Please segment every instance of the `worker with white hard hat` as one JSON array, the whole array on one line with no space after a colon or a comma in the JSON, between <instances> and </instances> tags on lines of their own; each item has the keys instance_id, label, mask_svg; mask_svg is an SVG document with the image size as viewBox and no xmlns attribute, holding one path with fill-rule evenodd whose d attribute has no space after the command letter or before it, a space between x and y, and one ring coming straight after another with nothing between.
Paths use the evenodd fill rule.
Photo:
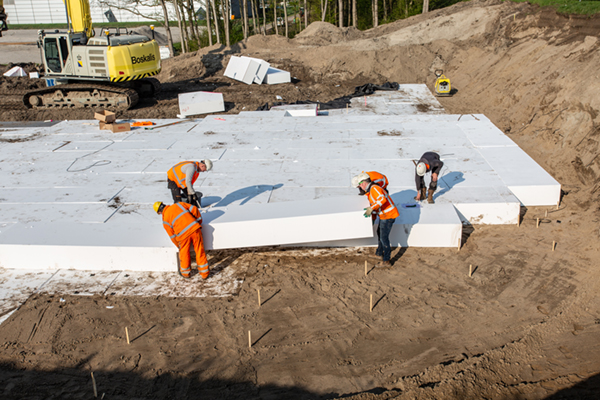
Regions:
<instances>
[{"instance_id":1,"label":"worker with white hard hat","mask_svg":"<svg viewBox=\"0 0 600 400\"><path fill-rule=\"evenodd\" d=\"M200 172L206 172L211 170L213 165L212 161L208 159L198 161L184 161L177 164L168 170L168 187L172 193L173 201L176 203L181 202L183 198L187 203L201 207L201 202L202 192L195 192L193 185L198 178Z\"/></svg>"},{"instance_id":2,"label":"worker with white hard hat","mask_svg":"<svg viewBox=\"0 0 600 400\"><path fill-rule=\"evenodd\" d=\"M363 172L352 178L352 185L361 189L361 193L365 193L369 201L370 205L365 211L364 216L374 218L379 217L379 223L377 227L378 245L375 256L382 256L382 263L378 266L388 267L392 266L390 259L391 257L391 246L389 238L395 219L399 216L399 212L387 190L372 181L368 173Z\"/></svg>"},{"instance_id":3,"label":"worker with white hard hat","mask_svg":"<svg viewBox=\"0 0 600 400\"><path fill-rule=\"evenodd\" d=\"M431 152L425 152L416 165L415 177L417 193L415 200L419 201L427 198L428 203L434 203L433 195L437 188L437 183L439 176L439 174L444 164L440 159L439 153ZM429 187L429 191L426 197L426 190L424 178L425 174L431 171L431 181Z\"/></svg>"},{"instance_id":4,"label":"worker with white hard hat","mask_svg":"<svg viewBox=\"0 0 600 400\"><path fill-rule=\"evenodd\" d=\"M190 278L191 274L191 268L190 249L193 246L195 252L198 271L203 280L209 277L208 262L204 248L201 228L202 218L199 210L196 206L181 202L170 205L166 205L159 201L154 203L153 208L157 214L162 215L163 225L172 242L179 248L179 266L178 273L184 278Z\"/></svg>"}]
</instances>

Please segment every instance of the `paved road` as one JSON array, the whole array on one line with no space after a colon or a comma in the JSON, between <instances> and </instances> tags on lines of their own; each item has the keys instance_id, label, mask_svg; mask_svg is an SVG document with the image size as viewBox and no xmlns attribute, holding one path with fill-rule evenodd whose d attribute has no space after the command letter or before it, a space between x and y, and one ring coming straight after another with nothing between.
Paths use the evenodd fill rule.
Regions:
<instances>
[{"instance_id":1,"label":"paved road","mask_svg":"<svg viewBox=\"0 0 600 400\"><path fill-rule=\"evenodd\" d=\"M17 63L24 63L31 62L40 63L41 59L40 52L36 44L38 35L36 29L29 29L25 30L10 30L3 32L0 41L0 64ZM176 42L180 41L179 29L175 27L171 27L171 32L173 36L173 40ZM155 30L160 33L165 34L164 28L156 27ZM99 35L98 29L96 34Z\"/></svg>"}]
</instances>

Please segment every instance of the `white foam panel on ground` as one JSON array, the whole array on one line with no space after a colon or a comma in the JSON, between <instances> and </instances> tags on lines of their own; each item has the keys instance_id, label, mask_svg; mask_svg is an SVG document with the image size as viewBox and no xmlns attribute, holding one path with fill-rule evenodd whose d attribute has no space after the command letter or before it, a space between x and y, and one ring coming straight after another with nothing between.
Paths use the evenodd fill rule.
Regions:
<instances>
[{"instance_id":1,"label":"white foam panel on ground","mask_svg":"<svg viewBox=\"0 0 600 400\"><path fill-rule=\"evenodd\" d=\"M126 223L117 224L42 223L16 224L7 231L0 232L0 266L5 268L34 269L122 270L160 271L175 270L177 263L176 250L163 230L160 218L154 214L157 218L156 222L138 223L133 226Z\"/></svg>"},{"instance_id":2,"label":"white foam panel on ground","mask_svg":"<svg viewBox=\"0 0 600 400\"><path fill-rule=\"evenodd\" d=\"M390 243L392 247L457 247L462 234L462 223L454 208L451 204L422 204L418 207L412 208L404 208L400 205L400 215L394 223L390 237ZM370 238L320 242L312 242L301 244L305 246L326 247L332 246L349 247L377 246L376 223L373 227L374 236Z\"/></svg>"},{"instance_id":3,"label":"white foam panel on ground","mask_svg":"<svg viewBox=\"0 0 600 400\"><path fill-rule=\"evenodd\" d=\"M236 207L231 207L226 210L212 209L204 214L203 238L207 249L219 249L277 245L287 245L312 241L335 240L370 237L372 233L370 224L362 215L364 208L368 207L368 202L365 198L349 197L331 198L281 203L252 204Z\"/></svg>"},{"instance_id":4,"label":"white foam panel on ground","mask_svg":"<svg viewBox=\"0 0 600 400\"><path fill-rule=\"evenodd\" d=\"M224 73L224 76L243 82L249 85L253 83L257 73L261 67L260 63L251 58L245 58L234 56L232 56L228 64Z\"/></svg>"},{"instance_id":5,"label":"white foam panel on ground","mask_svg":"<svg viewBox=\"0 0 600 400\"><path fill-rule=\"evenodd\" d=\"M200 92L180 93L178 96L180 115L185 117L187 116L226 111L225 110L224 102L222 93L205 92L199 91Z\"/></svg>"},{"instance_id":6,"label":"white foam panel on ground","mask_svg":"<svg viewBox=\"0 0 600 400\"><path fill-rule=\"evenodd\" d=\"M350 188L350 177L364 170L376 170L388 175L392 196L415 196L413 161L428 149L440 152L445 163L436 195L436 205L454 205L463 220L475 223L512 223L518 214L514 196L525 204L556 204L561 186L498 129L484 115L413 114L389 115L407 105L430 104L419 108L435 110L437 100L417 93L427 93L424 84L414 90L401 86L400 90L367 96L367 106L362 114L346 114L344 110L313 118L285 117L283 112L245 112L238 115L212 115L200 120L157 120L153 130L138 129L118 134L99 130L97 121L64 121L49 127L31 127L13 130L15 135L29 135L26 141L5 143L0 148L0 222L11 223L10 227L0 229L0 261L49 269L65 262L66 268L82 268L148 270L174 270L175 251L152 208L153 201L167 201L172 197L166 186L166 171L179 161L209 158L214 161L214 170L200 175L194 187L206 195L205 229L219 246L219 228L224 236L231 235L224 227L236 208L304 200L323 199L347 195L355 198L356 189ZM263 219L260 229L250 229L248 245L254 245L269 228L269 219ZM119 200L103 204L120 192ZM240 226L248 223L242 212ZM1 257L9 248L10 258ZM4 235L13 230L15 235Z\"/></svg>"}]
</instances>

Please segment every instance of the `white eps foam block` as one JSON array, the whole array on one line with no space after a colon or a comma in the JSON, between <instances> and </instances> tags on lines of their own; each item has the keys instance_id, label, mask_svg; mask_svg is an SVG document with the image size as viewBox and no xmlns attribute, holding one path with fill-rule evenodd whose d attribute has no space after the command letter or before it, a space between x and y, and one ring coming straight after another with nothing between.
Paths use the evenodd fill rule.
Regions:
<instances>
[{"instance_id":1,"label":"white eps foam block","mask_svg":"<svg viewBox=\"0 0 600 400\"><path fill-rule=\"evenodd\" d=\"M228 64L224 73L224 76L243 82L249 85L251 85L256 77L257 73L261 67L260 63L251 58L245 58L234 56L232 56Z\"/></svg>"},{"instance_id":2,"label":"white eps foam block","mask_svg":"<svg viewBox=\"0 0 600 400\"><path fill-rule=\"evenodd\" d=\"M515 146L511 147L490 147L480 148L479 151L500 177L509 190L517 197L524 206L547 206L556 205L560 202L561 185L526 153L520 147Z\"/></svg>"},{"instance_id":3,"label":"white eps foam block","mask_svg":"<svg viewBox=\"0 0 600 400\"><path fill-rule=\"evenodd\" d=\"M400 216L395 220L390 236L390 243L392 247L458 247L462 233L462 223L455 210L451 204L426 204L422 203L413 208L405 208L402 204L398 204ZM377 224L373 224L373 237L369 238L359 239L304 243L303 246L327 247L378 246Z\"/></svg>"},{"instance_id":4,"label":"white eps foam block","mask_svg":"<svg viewBox=\"0 0 600 400\"><path fill-rule=\"evenodd\" d=\"M180 114L181 116L185 117L193 115L203 114L217 112L221 112L225 110L224 102L222 93L206 92L199 91L201 92L181 93L178 95Z\"/></svg>"},{"instance_id":5,"label":"white eps foam block","mask_svg":"<svg viewBox=\"0 0 600 400\"><path fill-rule=\"evenodd\" d=\"M15 66L3 74L4 76L9 77L23 77L27 76L27 74L24 70L24 69L18 66Z\"/></svg>"},{"instance_id":6,"label":"white eps foam block","mask_svg":"<svg viewBox=\"0 0 600 400\"><path fill-rule=\"evenodd\" d=\"M270 66L264 79L264 83L269 84L274 84L287 83L291 82L291 76L289 72L279 69Z\"/></svg>"},{"instance_id":7,"label":"white eps foam block","mask_svg":"<svg viewBox=\"0 0 600 400\"><path fill-rule=\"evenodd\" d=\"M177 248L173 246L158 220L157 224L148 223L144 226L128 224L119 225L105 224L47 223L16 224L6 231L0 232L0 267L30 270L57 269L106 270L177 271Z\"/></svg>"},{"instance_id":8,"label":"white eps foam block","mask_svg":"<svg viewBox=\"0 0 600 400\"><path fill-rule=\"evenodd\" d=\"M206 249L219 249L279 245L287 245L312 241L337 240L371 237L373 233L369 219L363 217L364 208L368 207L368 199L357 196L341 197L279 203L253 204L229 208L225 210L213 209L203 215L203 237Z\"/></svg>"},{"instance_id":9,"label":"white eps foam block","mask_svg":"<svg viewBox=\"0 0 600 400\"><path fill-rule=\"evenodd\" d=\"M270 66L270 64L264 60L245 56L240 57L244 59L249 59L254 61L258 63L259 67L255 75L253 82L258 84L262 84L265 77Z\"/></svg>"}]
</instances>

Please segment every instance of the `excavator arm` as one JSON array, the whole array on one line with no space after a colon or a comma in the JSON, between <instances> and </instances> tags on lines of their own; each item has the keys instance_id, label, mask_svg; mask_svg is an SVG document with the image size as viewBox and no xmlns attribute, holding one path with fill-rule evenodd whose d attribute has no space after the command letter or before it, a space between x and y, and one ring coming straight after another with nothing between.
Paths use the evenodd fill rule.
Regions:
<instances>
[{"instance_id":1,"label":"excavator arm","mask_svg":"<svg viewBox=\"0 0 600 400\"><path fill-rule=\"evenodd\" d=\"M7 15L3 5L3 0L0 0L0 37L2 37L2 31L4 31L8 30L7 22Z\"/></svg>"},{"instance_id":2,"label":"excavator arm","mask_svg":"<svg viewBox=\"0 0 600 400\"><path fill-rule=\"evenodd\" d=\"M62 0L65 4L67 13L70 21L70 29L75 33L85 33L88 39L94 35L90 10L90 5L88 0Z\"/></svg>"}]
</instances>

